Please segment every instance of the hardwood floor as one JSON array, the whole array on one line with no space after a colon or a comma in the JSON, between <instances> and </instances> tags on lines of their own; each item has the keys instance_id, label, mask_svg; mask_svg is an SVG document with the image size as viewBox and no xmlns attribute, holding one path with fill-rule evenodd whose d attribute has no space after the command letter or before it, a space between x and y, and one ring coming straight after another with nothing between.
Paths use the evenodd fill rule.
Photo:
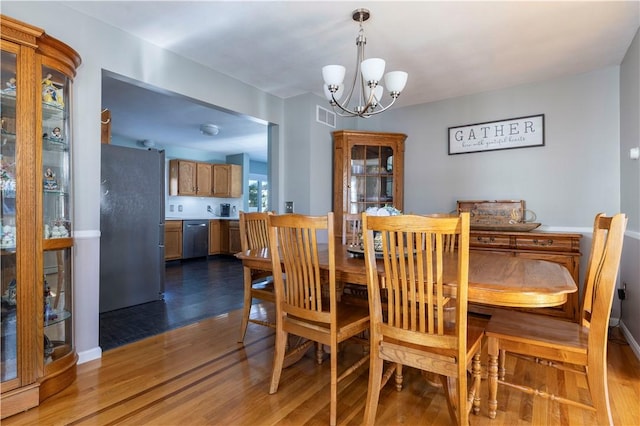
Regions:
<instances>
[{"instance_id":1,"label":"hardwood floor","mask_svg":"<svg viewBox=\"0 0 640 426\"><path fill-rule=\"evenodd\" d=\"M278 393L268 395L274 339L273 330L254 324L249 325L244 346L236 343L241 312L237 310L104 352L102 359L78 365L78 378L69 388L43 402L39 407L3 420L2 425L269 425L327 425L329 418L329 362L316 366L312 352L284 371ZM376 424L385 425L408 424L449 424L448 412L441 390L428 384L416 370L405 369L405 386L399 393L390 385L382 391ZM483 381L481 415L471 417L471 425L595 425L595 416L590 412L564 406L500 387L497 419L488 419L486 405L487 383ZM615 330L608 346L609 385L614 421L617 425L640 425L640 363ZM559 389L579 397L586 395L585 380L571 373L558 372L510 358L506 370L531 383L545 386L550 393ZM339 386L338 424L361 425L367 384L367 367L362 367L360 372ZM354 346L343 350L343 362L358 355ZM254 309L254 316L267 315L267 309L260 305Z\"/></svg>"}]
</instances>

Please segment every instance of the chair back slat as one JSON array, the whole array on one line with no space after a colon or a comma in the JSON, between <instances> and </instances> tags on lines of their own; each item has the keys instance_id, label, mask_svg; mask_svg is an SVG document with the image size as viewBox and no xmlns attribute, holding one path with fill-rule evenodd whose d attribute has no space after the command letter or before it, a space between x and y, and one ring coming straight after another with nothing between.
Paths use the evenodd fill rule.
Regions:
<instances>
[{"instance_id":1,"label":"chair back slat","mask_svg":"<svg viewBox=\"0 0 640 426\"><path fill-rule=\"evenodd\" d=\"M268 240L268 216L272 214L271 212L248 212L240 211L239 218L241 245L242 251L260 249L269 247Z\"/></svg>"},{"instance_id":2,"label":"chair back slat","mask_svg":"<svg viewBox=\"0 0 640 426\"><path fill-rule=\"evenodd\" d=\"M403 215L388 217L362 216L365 242L365 257L370 281L375 283L368 291L374 299L370 305L374 307L371 324L384 323L383 334L389 333L389 337L427 346L466 350L469 232L469 215L464 213L457 217L430 217L411 215ZM382 276L387 298L387 312L383 313L378 279L374 269L370 269L376 262L376 256L381 257L384 266ZM455 260L454 265L457 269L456 282L445 282L445 268ZM378 239L382 241L382 251L375 252L374 237L379 234Z\"/></svg>"},{"instance_id":3,"label":"chair back slat","mask_svg":"<svg viewBox=\"0 0 640 426\"><path fill-rule=\"evenodd\" d=\"M589 349L605 346L608 330L608 326L618 272L627 220L624 214L607 217L602 214L597 214L594 223L593 234L590 254L585 278L580 320L583 326L589 328Z\"/></svg>"},{"instance_id":4,"label":"chair back slat","mask_svg":"<svg viewBox=\"0 0 640 426\"><path fill-rule=\"evenodd\" d=\"M320 262L318 251L318 239L319 233L324 232L328 233L330 258L332 262L335 251L335 244L333 240L333 214L329 212L328 216L309 216L294 214L274 215L269 218L271 244L270 249L273 264L276 290L276 298L282 302L281 307L285 312L290 308L291 314L313 320L330 321L328 306L323 306L322 285L325 279L321 273ZM330 288L331 298L335 299L335 288ZM335 268L333 268L333 279L335 282ZM285 293L279 294L281 288ZM286 278L282 279L283 273Z\"/></svg>"}]
</instances>

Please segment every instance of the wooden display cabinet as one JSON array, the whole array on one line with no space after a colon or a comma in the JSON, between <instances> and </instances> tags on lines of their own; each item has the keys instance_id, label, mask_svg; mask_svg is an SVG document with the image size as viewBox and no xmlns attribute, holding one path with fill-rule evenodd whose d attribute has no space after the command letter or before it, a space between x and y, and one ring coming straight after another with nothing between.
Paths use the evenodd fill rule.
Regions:
<instances>
[{"instance_id":1,"label":"wooden display cabinet","mask_svg":"<svg viewBox=\"0 0 640 426\"><path fill-rule=\"evenodd\" d=\"M241 197L243 193L242 178L242 166L229 164L213 164L213 197L230 198L237 198Z\"/></svg>"},{"instance_id":2,"label":"wooden display cabinet","mask_svg":"<svg viewBox=\"0 0 640 426\"><path fill-rule=\"evenodd\" d=\"M81 59L73 49L46 34L43 30L0 14L1 53L0 70L2 127L0 153L0 216L2 225L0 239L0 278L2 299L0 412L3 418L38 405L41 401L65 388L75 380L77 359L73 338L72 262L74 242L72 236L71 136L70 111L72 81Z\"/></svg>"},{"instance_id":3,"label":"wooden display cabinet","mask_svg":"<svg viewBox=\"0 0 640 426\"><path fill-rule=\"evenodd\" d=\"M335 220L335 236L340 241L342 237L342 231L343 213L360 213L371 207L391 206L403 211L404 146L406 134L343 130L333 132L334 151L333 158L333 208Z\"/></svg>"}]
</instances>

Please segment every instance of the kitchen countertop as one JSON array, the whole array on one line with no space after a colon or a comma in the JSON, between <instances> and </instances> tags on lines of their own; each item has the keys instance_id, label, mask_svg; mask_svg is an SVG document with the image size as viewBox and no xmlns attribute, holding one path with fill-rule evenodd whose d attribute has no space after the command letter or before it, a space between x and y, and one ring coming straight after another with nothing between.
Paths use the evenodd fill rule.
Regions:
<instances>
[{"instance_id":1,"label":"kitchen countertop","mask_svg":"<svg viewBox=\"0 0 640 426\"><path fill-rule=\"evenodd\" d=\"M238 216L223 217L215 216L210 216L208 217L165 217L165 221L170 221L175 220L173 221L194 220L239 220Z\"/></svg>"}]
</instances>

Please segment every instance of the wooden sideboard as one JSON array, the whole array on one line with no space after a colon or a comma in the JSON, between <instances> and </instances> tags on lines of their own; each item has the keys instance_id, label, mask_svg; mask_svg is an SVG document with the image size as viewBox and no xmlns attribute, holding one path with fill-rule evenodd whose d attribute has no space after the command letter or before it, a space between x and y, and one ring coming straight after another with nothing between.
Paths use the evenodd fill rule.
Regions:
<instances>
[{"instance_id":1,"label":"wooden sideboard","mask_svg":"<svg viewBox=\"0 0 640 426\"><path fill-rule=\"evenodd\" d=\"M579 288L580 246L581 234L571 233L555 233L539 231L525 232L488 231L472 230L470 236L470 250L489 251L501 253L512 256L519 256L550 261L563 265L568 269ZM567 303L561 306L550 308L541 308L530 311L573 320L578 320L579 300L579 291L568 296ZM491 307L477 304L470 304L469 310L481 313L491 313Z\"/></svg>"}]
</instances>

